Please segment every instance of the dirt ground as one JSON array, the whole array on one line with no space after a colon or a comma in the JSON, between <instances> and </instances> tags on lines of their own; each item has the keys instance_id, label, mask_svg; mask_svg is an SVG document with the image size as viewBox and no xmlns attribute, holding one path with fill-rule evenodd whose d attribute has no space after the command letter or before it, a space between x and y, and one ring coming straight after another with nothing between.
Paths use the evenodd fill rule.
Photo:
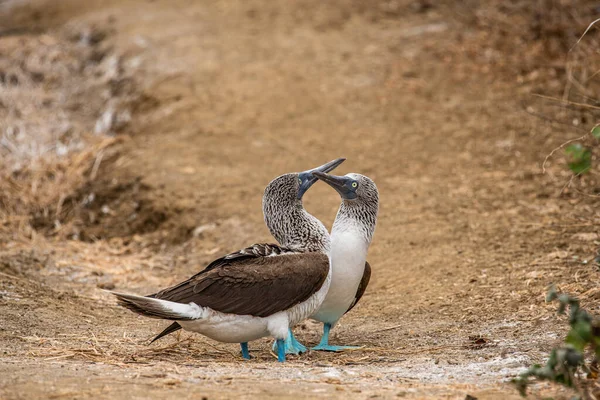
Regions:
<instances>
[{"instance_id":1,"label":"dirt ground","mask_svg":"<svg viewBox=\"0 0 600 400\"><path fill-rule=\"evenodd\" d=\"M600 240L596 174L571 180L562 151L556 151L541 170L546 156L566 141L583 135L597 120L587 111L562 108L531 93L562 98L568 85L565 50L559 40L519 36L516 31L538 32L517 17L492 24L487 9L475 2L379 1L189 1L179 0L0 1L0 164L3 175L0 212L0 397L5 399L58 398L381 398L519 399L509 380L531 364L541 362L564 335L567 324L544 299L549 284L579 296L590 311L600 309L599 268L593 262ZM138 317L118 307L104 288L146 294L190 276L216 257L255 242L273 242L261 218L261 196L266 183L279 174L307 169L342 155L348 159L336 172L359 172L373 177L380 191L380 215L368 259L374 269L370 285L358 306L334 330L333 343L363 345L363 349L337 354L310 352L279 366L266 338L249 345L255 359L242 361L237 345L220 344L186 332L147 345L166 323ZM305 207L330 227L340 201L337 193L317 183L305 197ZM295 329L301 342L317 343L320 327L310 321ZM571 393L549 385L536 385L532 397L568 398Z\"/></svg>"}]
</instances>

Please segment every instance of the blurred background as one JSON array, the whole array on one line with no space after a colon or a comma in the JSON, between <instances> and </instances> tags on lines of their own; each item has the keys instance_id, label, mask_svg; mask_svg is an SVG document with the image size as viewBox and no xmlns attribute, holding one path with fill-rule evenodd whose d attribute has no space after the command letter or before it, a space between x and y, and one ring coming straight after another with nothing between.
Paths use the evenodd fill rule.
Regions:
<instances>
[{"instance_id":1,"label":"blurred background","mask_svg":"<svg viewBox=\"0 0 600 400\"><path fill-rule=\"evenodd\" d=\"M279 174L308 169L338 157L348 158L337 173L359 172L375 179L381 195L379 223L369 257L374 273L365 297L339 328L340 337L376 348L420 348L461 343L476 333L493 339L514 335L512 342L484 351L484 359L508 360L509 372L482 368L481 382L494 382L542 356L554 342L547 332L561 332L550 317L555 310L542 301L548 283L557 283L598 307L598 267L594 261L600 238L598 138L598 28L587 26L600 16L600 5L593 1L507 1L350 0L322 1L0 0L0 294L7 300L0 304L1 337L15 362L30 353L30 368L38 368L40 359L68 354L71 361L121 361L162 326L156 321L138 320L136 329L129 325L133 317L114 307L99 288L146 293L185 278L219 256L255 242L273 242L262 220L261 199L264 187ZM339 204L339 195L317 183L305 197L306 208L330 226ZM106 338L126 332L136 341L111 348L62 335L72 326L97 327L99 320L107 323L93 335ZM460 348L435 357L454 360L452 376L462 383L475 374L462 365L483 357ZM231 356L196 346L195 359ZM364 362L398 363L373 350ZM317 329L308 323L299 336L304 340L317 339ZM18 338L55 336L54 344ZM183 355L160 353L164 359L174 361ZM430 369L424 368L416 377L429 380ZM534 343L535 350L523 352L523 344ZM408 356L412 363L426 363L418 356ZM92 308L84 299L105 305ZM95 317L82 323L81 314ZM316 355L334 363L331 355ZM269 359L265 340L263 359Z\"/></svg>"}]
</instances>

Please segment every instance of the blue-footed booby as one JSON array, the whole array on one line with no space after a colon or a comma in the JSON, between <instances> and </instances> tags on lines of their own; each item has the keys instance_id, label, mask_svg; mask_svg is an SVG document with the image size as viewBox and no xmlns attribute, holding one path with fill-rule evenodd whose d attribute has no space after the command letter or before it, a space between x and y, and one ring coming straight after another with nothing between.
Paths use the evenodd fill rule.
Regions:
<instances>
[{"instance_id":1,"label":"blue-footed booby","mask_svg":"<svg viewBox=\"0 0 600 400\"><path fill-rule=\"evenodd\" d=\"M277 239L285 240L287 246L257 244L215 260L202 271L181 283L149 296L139 296L113 292L121 305L137 313L151 317L176 321L153 340L182 328L199 333L218 341L241 343L243 358L250 358L246 342L270 335L276 339L279 362L285 360L285 341L289 335L290 328L313 313L325 297L331 280L331 268L328 257L321 243L328 243L328 234L322 223L306 212L289 212L290 207L296 208L303 195L317 180L312 173L331 171L345 160L338 159L312 170L297 174L288 174L278 177L267 186L263 200L263 208L270 211L264 216L270 229L276 224ZM320 238L323 230L327 239Z\"/></svg>"},{"instance_id":2,"label":"blue-footed booby","mask_svg":"<svg viewBox=\"0 0 600 400\"><path fill-rule=\"evenodd\" d=\"M332 161L320 167L297 174L287 174L276 178L266 187L263 198L263 212L265 223L273 236L282 246L304 252L317 252L328 254L330 247L330 239L328 230L321 221L306 211L303 206L302 198L304 194L318 179L313 172L330 172L346 159L341 158ZM279 180L289 179L289 175L298 180L300 186L296 196L281 196ZM297 354L308 351L306 347L295 339L291 327L284 344L286 354ZM297 221L303 221L312 228L300 232L294 225ZM281 198L288 200L283 208L281 204ZM277 349L277 343L273 343L273 350Z\"/></svg>"},{"instance_id":3,"label":"blue-footed booby","mask_svg":"<svg viewBox=\"0 0 600 400\"><path fill-rule=\"evenodd\" d=\"M330 262L332 267L332 281L325 299L321 305L311 318L324 323L324 332L320 342L313 350L338 351L351 348L353 346L335 346L329 344L329 330L336 325L340 318L356 304L364 292L370 278L370 267L366 260L368 250L375 230L378 211L378 191L374 182L369 178L363 175L352 173L342 176L335 176L317 171L313 174L334 188L340 195L342 200L331 232Z\"/></svg>"},{"instance_id":4,"label":"blue-footed booby","mask_svg":"<svg viewBox=\"0 0 600 400\"><path fill-rule=\"evenodd\" d=\"M329 232L323 223L304 209L302 199L304 191L300 191L295 201L289 203L284 211L279 211L280 207L274 200L280 197L272 193L280 186L272 184L282 177L278 177L266 188L263 200L263 211L265 222L271 233L276 239L280 245L303 251L329 253L331 242ZM370 279L371 269L369 263L365 262L363 275L352 302L345 312L350 311L362 297ZM285 354L299 354L307 351L306 347L296 340L291 329L285 343ZM313 172L323 172L323 166L298 174L301 187L310 186L316 182L317 178ZM306 220L312 227L310 236L298 236L292 226L293 222L300 219ZM277 350L277 343L273 343L273 350ZM334 169L330 168L328 172Z\"/></svg>"}]
</instances>

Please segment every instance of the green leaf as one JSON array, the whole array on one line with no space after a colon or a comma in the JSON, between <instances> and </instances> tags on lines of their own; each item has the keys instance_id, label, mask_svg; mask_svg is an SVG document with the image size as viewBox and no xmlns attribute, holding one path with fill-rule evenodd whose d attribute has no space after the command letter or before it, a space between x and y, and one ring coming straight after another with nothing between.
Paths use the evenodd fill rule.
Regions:
<instances>
[{"instance_id":1,"label":"green leaf","mask_svg":"<svg viewBox=\"0 0 600 400\"><path fill-rule=\"evenodd\" d=\"M593 137L600 140L600 125L596 125L591 131L591 133Z\"/></svg>"},{"instance_id":2,"label":"green leaf","mask_svg":"<svg viewBox=\"0 0 600 400\"><path fill-rule=\"evenodd\" d=\"M571 368L575 373L575 368L579 367L583 362L584 360L583 353L576 351L578 350L572 349L567 349L564 359L567 367L571 367Z\"/></svg>"},{"instance_id":3,"label":"green leaf","mask_svg":"<svg viewBox=\"0 0 600 400\"><path fill-rule=\"evenodd\" d=\"M571 170L576 174L580 174L584 173L590 169L591 165L592 154L590 150L584 146L579 143L569 145L565 150L565 153L569 160L568 165Z\"/></svg>"},{"instance_id":4,"label":"green leaf","mask_svg":"<svg viewBox=\"0 0 600 400\"><path fill-rule=\"evenodd\" d=\"M558 298L558 293L555 286L553 285L551 285L547 294L546 298L546 302L550 302Z\"/></svg>"},{"instance_id":5,"label":"green leaf","mask_svg":"<svg viewBox=\"0 0 600 400\"><path fill-rule=\"evenodd\" d=\"M580 352L582 352L587 344L591 341L592 337L592 330L591 325L588 321L579 320L574 323L565 340L566 343L571 344L574 348Z\"/></svg>"},{"instance_id":6,"label":"green leaf","mask_svg":"<svg viewBox=\"0 0 600 400\"><path fill-rule=\"evenodd\" d=\"M547 363L548 368L553 369L554 369L558 361L557 360L557 350L555 347L553 350L552 348L551 354ZM541 370L542 368L541 366L536 364L534 367L537 370Z\"/></svg>"}]
</instances>

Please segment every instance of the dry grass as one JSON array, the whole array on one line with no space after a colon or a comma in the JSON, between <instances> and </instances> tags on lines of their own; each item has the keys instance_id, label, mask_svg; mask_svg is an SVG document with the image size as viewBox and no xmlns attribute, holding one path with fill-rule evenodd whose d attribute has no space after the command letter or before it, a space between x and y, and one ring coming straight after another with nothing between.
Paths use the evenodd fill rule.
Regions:
<instances>
[{"instance_id":1,"label":"dry grass","mask_svg":"<svg viewBox=\"0 0 600 400\"><path fill-rule=\"evenodd\" d=\"M2 51L0 58L0 229L2 240L12 240L22 237L32 238L36 231L48 235L87 239L94 239L94 233L81 238L82 226L94 224L104 204L94 204L86 215L82 210L89 206L97 195L95 188L122 189L123 182L110 186L112 176L103 176L107 171L122 168L126 161L120 157L120 145L126 136L114 136L127 128L131 119L131 111L141 98L135 88L132 67L125 72L122 57L114 52L105 41L110 32L90 26L75 25L34 36L19 30L0 36Z\"/></svg>"},{"instance_id":2,"label":"dry grass","mask_svg":"<svg viewBox=\"0 0 600 400\"><path fill-rule=\"evenodd\" d=\"M503 71L533 92L593 106L597 105L598 80L595 79L600 71L600 56L597 51L600 40L600 34L597 27L593 27L582 37L591 22L600 16L596 2L588 0L567 1L557 0L538 0L534 1L495 2L450 13L453 17L462 23L479 27L478 34L474 36L466 36L463 40L465 51L471 53L474 62L493 66L496 73ZM569 109L568 104L558 104L558 108ZM578 108L584 115L591 110ZM556 119L556 108L549 115ZM584 125L588 122L594 124L594 121L579 121ZM562 96L556 96L557 90L562 92Z\"/></svg>"},{"instance_id":3,"label":"dry grass","mask_svg":"<svg viewBox=\"0 0 600 400\"><path fill-rule=\"evenodd\" d=\"M58 233L62 227L59 221L66 198L80 187L96 178L98 167L108 152L114 156L116 151L115 146L121 141L110 136L109 138L90 138L85 149L69 156L58 158L41 158L25 167L20 168L17 173L9 173L5 171L0 183L0 202L2 206L0 210L0 230L10 231L31 237L32 233L30 223L34 215L41 215L48 219L56 221L52 233Z\"/></svg>"},{"instance_id":4,"label":"dry grass","mask_svg":"<svg viewBox=\"0 0 600 400\"><path fill-rule=\"evenodd\" d=\"M586 174L576 175L569 171L564 150L570 143L580 143L591 149L597 148L599 141L593 138L589 131L600 121L600 103L598 95L600 88L600 54L597 50L600 45L600 33L597 26L589 26L600 14L596 2L585 0L570 1L552 0L505 2L476 9L471 13L467 12L471 22L482 28L481 33L490 47L483 52L484 60L510 72L520 84L525 97L523 101L524 111L540 120L539 140L528 145L542 148L552 144L554 150L547 154L542 164L542 171L561 188L558 195L597 198L599 193L600 169L596 153L591 169Z\"/></svg>"},{"instance_id":5,"label":"dry grass","mask_svg":"<svg viewBox=\"0 0 600 400\"><path fill-rule=\"evenodd\" d=\"M528 360L541 361L542 351L552 344L547 334L560 329L553 305L544 305L543 294L549 281L565 282L559 289L580 294L585 304L596 304L597 269L590 265L592 248L599 243L591 234L598 230L599 216L591 201L582 201L568 187L557 200L554 191L539 182L546 179L559 188L571 177L561 162L560 149L550 158L547 175L519 170L519 153L538 159L596 121L592 90L596 77L591 62L585 71L580 65L593 59L596 34L592 30L568 56L563 57L589 23L584 17L588 2L574 2L577 10L568 10L569 6L561 2L503 2L475 9L471 23L479 27L465 30L449 27L448 37L455 34L461 38L450 41L430 33L409 39L419 44L425 68L449 59L443 81L453 83L452 87L422 84L435 94L434 101L423 101L423 92L391 96L392 102L407 107L414 94L414 114L394 114L397 110L382 109L389 116L404 115L393 121L423 121L438 117L439 127L456 118L458 132L475 121L477 131L460 139L483 148L486 141L504 140L512 129L523 130L527 123L511 126L510 116L493 116L496 125L483 138L485 115L473 117L465 114L481 111L480 103L494 109L496 90L509 96L521 90L557 100L528 97L525 107L551 120L553 129L561 129L501 147L507 157L494 150L473 150L468 167L458 159L443 164L447 150L432 147L423 153L423 169L404 169L383 158L380 164L359 159L360 166L378 173L387 208L371 256L378 260L380 276L390 276L390 284L374 281L360 308L337 329L339 342L361 344L361 349L341 354L312 353L291 359L289 365L276 366L268 339L251 344L253 361L240 360L239 347L215 343L186 333L146 346L160 326L117 309L109 296L97 288L118 287L139 294L174 283L234 244L234 239L223 233L240 229L217 224L219 233L208 233L181 245L167 246L157 253L146 247L148 230L127 217L145 212L130 205L138 200L129 194L137 189L111 183L129 147L123 146L129 113L134 127L139 122L129 99L136 97L136 88L118 65L127 64L105 47L102 36L111 34L92 29L42 33L29 48L18 43L20 36L0 37L11 57L0 60L6 78L0 89L3 144L0 150L0 288L9 298L3 311L7 317L0 335L12 353L11 363L35 366L43 374L49 365L84 366L87 375L92 364L111 368L111 387L127 370L146 376L153 385L169 386L184 379L190 368L204 367L211 370L196 373L203 380L244 376L250 368L272 374L300 366L305 375L312 368L359 366L375 388L391 381L390 386L411 378L398 377L398 368L421 366L413 376L429 376L439 361L460 379L474 372L468 368L486 360L527 353ZM299 22L320 30L331 30L315 38L319 43L349 22L370 32L378 18L393 26L394 19L412 18L411 28L431 21L423 17L430 10L448 16L425 2L380 1L379 12L362 2L360 16L346 15L344 6L307 7ZM254 121L259 109L251 100L243 106L226 103L236 96L214 97L231 106L231 114L217 116ZM160 117L170 123L155 129L148 136L183 130L180 128L199 119L196 113ZM434 215L391 177L423 176L431 180L419 182L409 189L438 209ZM416 111L440 109L437 94L460 94L461 106L437 114ZM438 182L439 165L455 165L464 182ZM461 71L477 72L477 89L483 94L472 97L463 87ZM212 202L209 207L183 208L181 220L216 207L230 214L238 211ZM195 43L193 34L168 44L157 41L156 45L188 52L188 43ZM378 142L377 135L367 141L353 139L363 146L385 153L392 139ZM187 176L182 186L152 189L173 203L178 189L194 183ZM157 25L127 19L129 27L146 26L147 34L166 27L165 18L156 18ZM407 258L399 263L415 276L403 275L403 269L386 263L392 251L402 251ZM217 163L226 158L216 150L200 161L195 153L188 163ZM241 141L227 129L217 130L224 148ZM306 382L343 383L353 377L306 378ZM301 330L302 341L315 342L319 333L316 327ZM401 130L401 123L379 126L382 136ZM575 181L581 190L594 187L591 175ZM83 392L61 387L57 398L81 395ZM405 224L415 235L389 229L392 224ZM449 189L453 195L430 193L428 185ZM408 218L409 212L422 219L422 225L414 229ZM157 169L167 164L160 156L148 160ZM406 206L406 218L395 219L390 209L401 210ZM400 289L414 286L419 293L399 295ZM424 140L420 134L406 135L414 144ZM232 94L248 78L232 81ZM268 124L276 136L285 124ZM246 131L246 124L232 124L231 131ZM55 63L42 58L43 53L56 53ZM582 202L575 211L565 206L568 201ZM310 126L311 133L327 129L320 123ZM484 379L499 379L502 373L496 370ZM438 293L427 291L433 283L441 285ZM576 102L590 106L583 111L572 107ZM181 368L185 372L174 380L172 371ZM215 81L231 79L231 75L216 75ZM231 186L221 185L218 193L231 191ZM191 133L171 140L192 140ZM239 240L251 240L256 229ZM48 382L58 382L57 376L47 375ZM371 104L371 97L362 98L362 105ZM568 72L571 88L564 90ZM260 387L261 378L248 382ZM565 23L578 27L563 31ZM410 86L413 78L398 81ZM11 49L5 40L17 40ZM22 65L10 60L29 59ZM389 374L378 367L394 368ZM414 6L414 15L404 11Z\"/></svg>"}]
</instances>

